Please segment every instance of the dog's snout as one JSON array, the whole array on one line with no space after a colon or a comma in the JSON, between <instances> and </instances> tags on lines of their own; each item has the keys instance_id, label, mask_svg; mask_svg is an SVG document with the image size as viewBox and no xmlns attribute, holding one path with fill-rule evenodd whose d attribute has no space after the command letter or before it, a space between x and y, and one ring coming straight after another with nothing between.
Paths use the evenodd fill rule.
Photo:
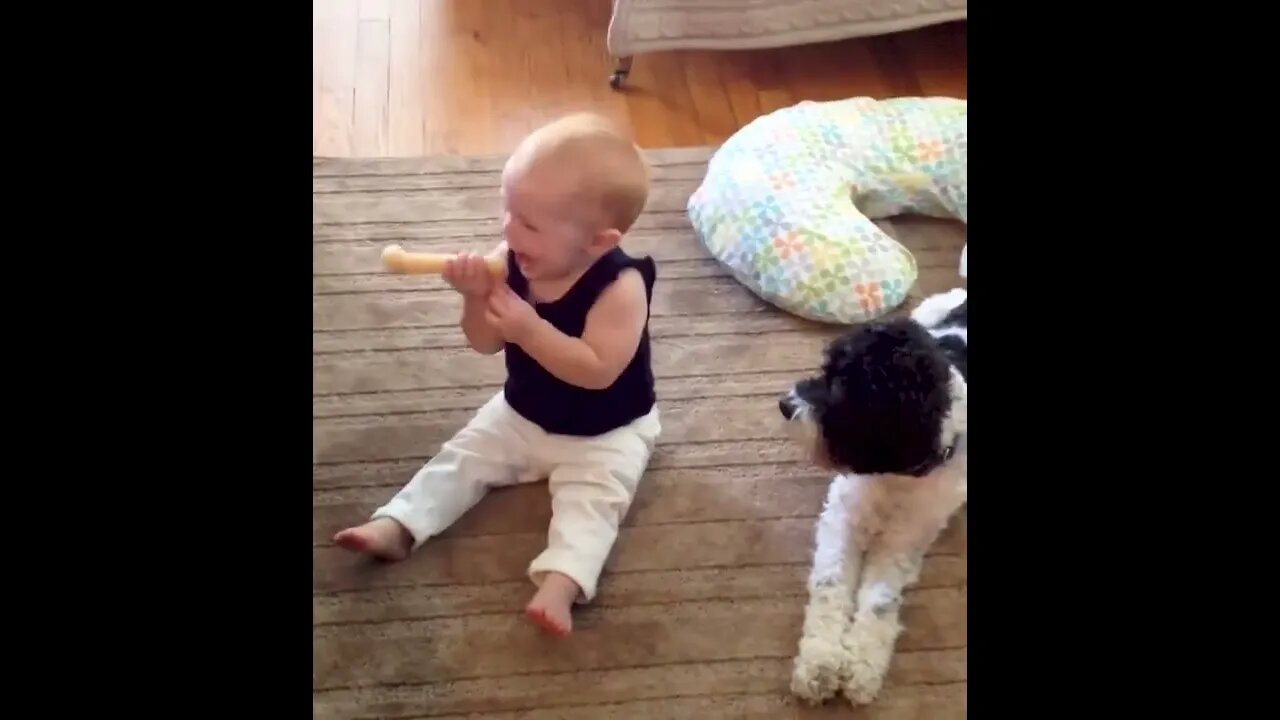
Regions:
<instances>
[{"instance_id":1,"label":"dog's snout","mask_svg":"<svg viewBox=\"0 0 1280 720\"><path fill-rule=\"evenodd\" d=\"M783 396L778 402L779 410L785 419L790 420L793 418L796 410L796 405L789 396Z\"/></svg>"}]
</instances>

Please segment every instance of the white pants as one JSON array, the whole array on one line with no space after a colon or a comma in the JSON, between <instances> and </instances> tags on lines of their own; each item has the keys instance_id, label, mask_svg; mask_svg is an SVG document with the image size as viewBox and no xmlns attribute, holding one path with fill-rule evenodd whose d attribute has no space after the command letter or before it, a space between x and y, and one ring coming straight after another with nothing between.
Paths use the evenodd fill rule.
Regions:
<instances>
[{"instance_id":1,"label":"white pants","mask_svg":"<svg viewBox=\"0 0 1280 720\"><path fill-rule=\"evenodd\" d=\"M617 537L619 526L631 505L639 479L643 475L661 429L657 408L628 425L594 438L550 434L515 412L500 392L477 411L465 427L446 443L387 504L372 513L374 518L391 517L403 525L414 538L414 548L446 529L477 503L491 487L548 479L552 510L547 547L529 566L529 578L539 586L547 571L557 571L574 580L582 590L581 602L595 598L598 577Z\"/></svg>"}]
</instances>

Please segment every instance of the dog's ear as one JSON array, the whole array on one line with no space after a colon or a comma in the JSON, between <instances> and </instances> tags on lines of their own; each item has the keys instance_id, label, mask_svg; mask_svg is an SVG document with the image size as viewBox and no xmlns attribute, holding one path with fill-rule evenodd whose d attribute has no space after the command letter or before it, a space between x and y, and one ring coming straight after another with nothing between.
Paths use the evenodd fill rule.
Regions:
<instances>
[{"instance_id":1,"label":"dog's ear","mask_svg":"<svg viewBox=\"0 0 1280 720\"><path fill-rule=\"evenodd\" d=\"M859 345L870 331L866 326L841 336L829 343L825 350L822 368L827 390L828 401L833 405L838 405L846 399L851 383L856 384L859 379L858 374L863 370L857 366L860 360Z\"/></svg>"},{"instance_id":2,"label":"dog's ear","mask_svg":"<svg viewBox=\"0 0 1280 720\"><path fill-rule=\"evenodd\" d=\"M838 405L843 401L845 394L845 382L843 378L837 375L830 379L828 389L828 402L833 405Z\"/></svg>"}]
</instances>

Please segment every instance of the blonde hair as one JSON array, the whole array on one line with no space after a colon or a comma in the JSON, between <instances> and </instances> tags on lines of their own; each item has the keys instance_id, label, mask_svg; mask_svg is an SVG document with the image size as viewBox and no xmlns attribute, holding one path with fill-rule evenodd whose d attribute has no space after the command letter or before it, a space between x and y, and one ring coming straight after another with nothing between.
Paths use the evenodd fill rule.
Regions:
<instances>
[{"instance_id":1,"label":"blonde hair","mask_svg":"<svg viewBox=\"0 0 1280 720\"><path fill-rule=\"evenodd\" d=\"M649 188L649 170L638 147L612 123L600 115L585 112L566 115L536 129L521 141L509 161L512 166L530 168L550 160L558 161L562 167L576 174L577 191L591 200L601 211L603 224L622 233L627 232L642 212L647 201Z\"/></svg>"}]
</instances>

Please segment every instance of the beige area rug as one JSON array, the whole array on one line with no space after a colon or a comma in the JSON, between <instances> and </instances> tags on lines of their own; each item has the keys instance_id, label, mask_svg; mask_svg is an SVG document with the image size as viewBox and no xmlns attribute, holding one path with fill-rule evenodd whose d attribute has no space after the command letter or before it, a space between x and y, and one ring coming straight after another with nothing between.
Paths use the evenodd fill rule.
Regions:
<instances>
[{"instance_id":1,"label":"beige area rug","mask_svg":"<svg viewBox=\"0 0 1280 720\"><path fill-rule=\"evenodd\" d=\"M314 167L314 709L316 718L657 719L748 718L758 720L841 717L944 720L965 717L966 665L965 533L963 516L940 538L904 608L905 627L886 687L876 705L854 712L841 698L822 708L807 708L790 699L786 688L802 620L813 527L829 479L781 436L776 399L791 381L814 368L833 329L812 324L768 307L735 282L698 244L684 214L685 202L703 173L709 149L652 151L655 183L649 208L624 246L660 261L651 332L665 432L601 582L598 601L575 616L575 634L562 642L544 636L523 619L522 607L532 591L524 569L543 546L550 510L545 483L495 491L444 535L430 541L407 562L387 566L351 557L329 543L334 531L367 518L500 386L503 359L473 354L456 326L460 300L437 278L393 276L380 271L379 252L390 241L414 250L487 250L498 238L498 158L363 161L317 160ZM946 222L906 220L885 225L917 254L923 270L915 295L954 288L964 230Z\"/></svg>"}]
</instances>

